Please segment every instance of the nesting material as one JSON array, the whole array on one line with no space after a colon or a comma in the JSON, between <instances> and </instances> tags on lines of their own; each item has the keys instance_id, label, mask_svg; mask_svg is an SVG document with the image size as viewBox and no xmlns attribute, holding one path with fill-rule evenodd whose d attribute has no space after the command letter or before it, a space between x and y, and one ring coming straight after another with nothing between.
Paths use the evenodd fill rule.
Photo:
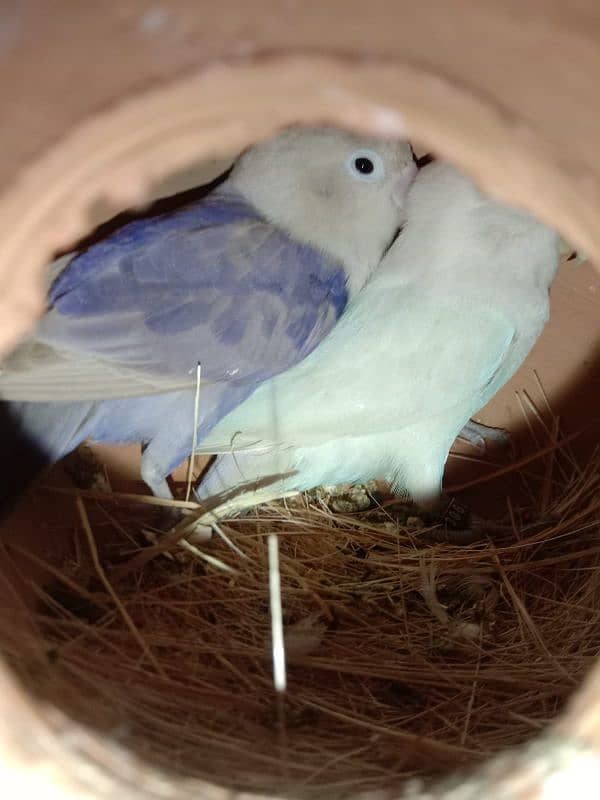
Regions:
<instances>
[{"instance_id":1,"label":"nesting material","mask_svg":"<svg viewBox=\"0 0 600 800\"><path fill-rule=\"evenodd\" d=\"M136 505L112 499L67 498L78 503L80 524L73 527L69 556L52 565L53 578L36 589L37 602L23 611L27 625L17 616L2 621L2 647L29 690L169 773L202 778L233 788L274 791L287 796L336 797L393 786L414 775L433 775L477 761L534 736L554 718L598 655L600 642L600 453L581 467L565 448L546 454L534 476L530 464L522 474L534 499L521 509L512 509L513 533L464 548L428 542L428 525L410 509L392 504L356 514L333 514L319 501L302 500L259 507L221 526L238 551L220 537L198 547L211 562L175 545L138 567L128 563L146 543L140 532L149 522ZM273 689L267 537L278 533L287 669L287 692L280 696ZM5 554L16 562L39 557L6 543Z\"/></svg>"}]
</instances>

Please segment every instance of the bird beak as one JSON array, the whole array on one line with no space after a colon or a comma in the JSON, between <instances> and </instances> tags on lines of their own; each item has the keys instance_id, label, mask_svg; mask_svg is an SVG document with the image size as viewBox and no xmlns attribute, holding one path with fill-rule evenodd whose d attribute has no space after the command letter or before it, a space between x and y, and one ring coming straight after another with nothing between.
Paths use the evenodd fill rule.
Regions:
<instances>
[{"instance_id":1,"label":"bird beak","mask_svg":"<svg viewBox=\"0 0 600 800\"><path fill-rule=\"evenodd\" d=\"M561 257L567 256L566 260L572 263L573 266L578 266L589 260L586 254L571 246L562 236L559 243L559 250Z\"/></svg>"},{"instance_id":2,"label":"bird beak","mask_svg":"<svg viewBox=\"0 0 600 800\"><path fill-rule=\"evenodd\" d=\"M410 186L413 182L418 172L418 166L412 161L394 178L392 186L392 198L395 204L401 208L404 206L407 192Z\"/></svg>"}]
</instances>

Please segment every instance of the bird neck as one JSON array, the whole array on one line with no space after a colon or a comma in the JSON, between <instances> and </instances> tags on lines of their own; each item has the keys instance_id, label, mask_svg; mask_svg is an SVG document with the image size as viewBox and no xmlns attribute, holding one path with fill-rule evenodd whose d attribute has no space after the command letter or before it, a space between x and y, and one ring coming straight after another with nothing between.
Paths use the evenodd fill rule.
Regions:
<instances>
[{"instance_id":1,"label":"bird neck","mask_svg":"<svg viewBox=\"0 0 600 800\"><path fill-rule=\"evenodd\" d=\"M275 205L268 192L252 190L254 195L251 200L243 186L237 184L235 172L219 188L219 192L238 197L263 219L283 231L294 240L319 252L327 259L336 262L343 268L347 278L347 290L350 298L363 288L379 261L381 253L377 242L371 243L368 237L356 237L356 221L340 215L334 218L305 213L297 196L290 197L288 202Z\"/></svg>"}]
</instances>

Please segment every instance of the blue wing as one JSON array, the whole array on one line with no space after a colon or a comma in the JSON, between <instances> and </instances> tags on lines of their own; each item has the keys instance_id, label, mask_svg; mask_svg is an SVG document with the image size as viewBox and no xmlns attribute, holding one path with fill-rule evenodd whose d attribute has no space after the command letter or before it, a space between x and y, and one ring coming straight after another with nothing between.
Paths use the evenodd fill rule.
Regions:
<instances>
[{"instance_id":1,"label":"blue wing","mask_svg":"<svg viewBox=\"0 0 600 800\"><path fill-rule=\"evenodd\" d=\"M160 392L194 383L197 362L201 362L204 380L259 383L301 361L331 329L347 303L346 275L340 264L311 247L299 243L258 215L240 196L221 187L202 201L168 215L136 221L73 258L54 283L49 294L49 310L36 333L37 345L50 346L57 355L53 371L48 371L48 351L21 371L21 385L15 376L1 376L0 393L18 400L16 386L28 384L27 399L57 399L57 375L72 376L64 387L65 399L83 399L144 393L143 389L130 391L138 375L143 376L142 387L155 384Z\"/></svg>"}]
</instances>

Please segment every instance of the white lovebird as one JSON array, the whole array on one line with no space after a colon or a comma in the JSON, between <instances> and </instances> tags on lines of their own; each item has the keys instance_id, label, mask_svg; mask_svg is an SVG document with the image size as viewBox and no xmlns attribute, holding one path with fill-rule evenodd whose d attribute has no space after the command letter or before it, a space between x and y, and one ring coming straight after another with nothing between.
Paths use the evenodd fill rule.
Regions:
<instances>
[{"instance_id":1,"label":"white lovebird","mask_svg":"<svg viewBox=\"0 0 600 800\"><path fill-rule=\"evenodd\" d=\"M222 509L229 512L293 490L379 479L387 480L396 493L409 493L413 501L426 509L440 506L444 468L452 443L470 419L510 379L530 351L549 317L549 290L560 261L560 236L527 214L482 195L469 179L447 163L434 162L420 170L408 197L406 226L362 292L350 303L336 327L304 362L263 384L254 395L221 420L203 443L203 453L220 453L197 489L201 501L216 496L235 498Z\"/></svg>"}]
</instances>

